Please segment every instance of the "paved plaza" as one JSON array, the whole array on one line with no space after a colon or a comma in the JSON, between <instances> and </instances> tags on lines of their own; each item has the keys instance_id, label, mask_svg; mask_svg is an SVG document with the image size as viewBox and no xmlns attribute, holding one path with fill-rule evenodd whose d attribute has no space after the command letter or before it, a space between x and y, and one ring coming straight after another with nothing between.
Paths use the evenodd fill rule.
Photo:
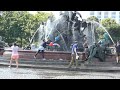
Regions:
<instances>
[{"instance_id":1,"label":"paved plaza","mask_svg":"<svg viewBox=\"0 0 120 90\"><path fill-rule=\"evenodd\" d=\"M0 67L0 79L120 79L120 73L118 72L108 73L110 72L89 72L73 71L54 70L42 69L23 68L17 68L19 69L14 68L14 67L10 69L11 68L5 67Z\"/></svg>"}]
</instances>

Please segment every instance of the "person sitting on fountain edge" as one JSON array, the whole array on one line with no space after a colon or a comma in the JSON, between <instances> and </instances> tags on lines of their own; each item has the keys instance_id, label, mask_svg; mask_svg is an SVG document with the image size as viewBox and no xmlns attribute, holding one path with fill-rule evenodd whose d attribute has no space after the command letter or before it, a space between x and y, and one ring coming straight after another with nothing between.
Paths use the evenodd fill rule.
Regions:
<instances>
[{"instance_id":1,"label":"person sitting on fountain edge","mask_svg":"<svg viewBox=\"0 0 120 90\"><path fill-rule=\"evenodd\" d=\"M36 58L37 54L41 52L42 52L42 56L43 60L45 60L44 55L44 51L47 45L47 43L44 39L43 42L40 46L36 54L35 54L34 58Z\"/></svg>"}]
</instances>

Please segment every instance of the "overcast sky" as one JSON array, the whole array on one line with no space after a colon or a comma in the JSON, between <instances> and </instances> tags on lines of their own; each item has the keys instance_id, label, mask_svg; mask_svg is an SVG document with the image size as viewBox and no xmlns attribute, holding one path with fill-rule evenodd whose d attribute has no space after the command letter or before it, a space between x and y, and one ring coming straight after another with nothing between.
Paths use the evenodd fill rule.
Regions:
<instances>
[{"instance_id":1,"label":"overcast sky","mask_svg":"<svg viewBox=\"0 0 120 90\"><path fill-rule=\"evenodd\" d=\"M89 11L79 11L81 14L84 20L85 19L88 17L89 17ZM59 11L42 11L45 12L50 12L55 13L53 14L57 16L59 13ZM30 13L35 14L37 12L35 11L29 11Z\"/></svg>"}]
</instances>

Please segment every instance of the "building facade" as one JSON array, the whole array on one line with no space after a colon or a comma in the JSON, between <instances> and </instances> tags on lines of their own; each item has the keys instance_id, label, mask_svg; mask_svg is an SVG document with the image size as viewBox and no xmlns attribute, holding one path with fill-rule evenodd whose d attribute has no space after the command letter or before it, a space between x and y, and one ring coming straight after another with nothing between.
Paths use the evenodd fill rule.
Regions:
<instances>
[{"instance_id":1,"label":"building facade","mask_svg":"<svg viewBox=\"0 0 120 90\"><path fill-rule=\"evenodd\" d=\"M107 18L111 18L116 20L117 23L120 23L120 11L90 11L90 16L95 16L100 20Z\"/></svg>"}]
</instances>

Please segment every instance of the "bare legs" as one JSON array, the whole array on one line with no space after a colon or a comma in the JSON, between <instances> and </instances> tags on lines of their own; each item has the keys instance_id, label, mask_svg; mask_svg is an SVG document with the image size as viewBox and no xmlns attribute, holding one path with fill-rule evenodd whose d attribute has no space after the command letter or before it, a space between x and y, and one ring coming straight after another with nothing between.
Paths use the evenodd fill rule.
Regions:
<instances>
[{"instance_id":1,"label":"bare legs","mask_svg":"<svg viewBox=\"0 0 120 90\"><path fill-rule=\"evenodd\" d=\"M14 60L16 61L16 68L18 68L18 59Z\"/></svg>"},{"instance_id":2,"label":"bare legs","mask_svg":"<svg viewBox=\"0 0 120 90\"><path fill-rule=\"evenodd\" d=\"M119 62L120 56L116 56L116 60L118 64Z\"/></svg>"},{"instance_id":3,"label":"bare legs","mask_svg":"<svg viewBox=\"0 0 120 90\"><path fill-rule=\"evenodd\" d=\"M15 59L16 64L16 68L18 68L18 59ZM12 63L13 59L12 60L11 58L9 67L11 68Z\"/></svg>"},{"instance_id":4,"label":"bare legs","mask_svg":"<svg viewBox=\"0 0 120 90\"><path fill-rule=\"evenodd\" d=\"M38 50L35 55L34 57L35 59L38 53L42 53L42 57L44 60L44 50Z\"/></svg>"}]
</instances>

